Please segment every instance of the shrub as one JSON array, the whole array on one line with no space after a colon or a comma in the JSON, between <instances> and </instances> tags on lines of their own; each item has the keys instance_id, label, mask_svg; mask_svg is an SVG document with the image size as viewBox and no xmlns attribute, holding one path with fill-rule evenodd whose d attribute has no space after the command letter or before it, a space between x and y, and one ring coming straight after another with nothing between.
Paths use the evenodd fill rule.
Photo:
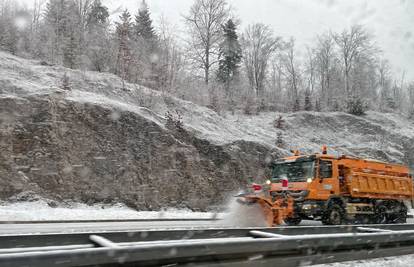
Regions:
<instances>
[{"instance_id":1,"label":"shrub","mask_svg":"<svg viewBox=\"0 0 414 267\"><path fill-rule=\"evenodd\" d=\"M349 99L347 103L347 112L353 115L360 116L364 115L368 108L367 104L360 98L358 97L354 97L350 99Z\"/></svg>"},{"instance_id":2,"label":"shrub","mask_svg":"<svg viewBox=\"0 0 414 267\"><path fill-rule=\"evenodd\" d=\"M175 114L169 111L167 111L165 115L166 119L166 125L167 129L174 130L183 131L184 129L183 119L181 114L180 114L176 109Z\"/></svg>"}]
</instances>

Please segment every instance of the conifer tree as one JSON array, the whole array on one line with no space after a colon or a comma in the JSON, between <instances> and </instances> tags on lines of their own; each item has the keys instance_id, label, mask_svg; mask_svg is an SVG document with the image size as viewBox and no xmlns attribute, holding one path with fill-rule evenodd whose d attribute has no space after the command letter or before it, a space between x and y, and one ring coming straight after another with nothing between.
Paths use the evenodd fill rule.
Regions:
<instances>
[{"instance_id":1,"label":"conifer tree","mask_svg":"<svg viewBox=\"0 0 414 267\"><path fill-rule=\"evenodd\" d=\"M121 76L122 80L128 80L130 73L130 67L132 59L131 54L131 49L130 45L132 29L131 16L127 9L120 15L120 21L116 25L116 32L118 49L117 58L117 62L116 73Z\"/></svg>"},{"instance_id":2,"label":"conifer tree","mask_svg":"<svg viewBox=\"0 0 414 267\"><path fill-rule=\"evenodd\" d=\"M296 98L294 101L293 106L292 112L293 110L293 112L297 112L300 111L300 102L299 98Z\"/></svg>"},{"instance_id":3,"label":"conifer tree","mask_svg":"<svg viewBox=\"0 0 414 267\"><path fill-rule=\"evenodd\" d=\"M4 50L13 54L17 54L17 46L18 40L17 29L13 22L10 20L3 20L1 21L0 22L0 49Z\"/></svg>"},{"instance_id":4,"label":"conifer tree","mask_svg":"<svg viewBox=\"0 0 414 267\"><path fill-rule=\"evenodd\" d=\"M307 111L311 111L313 109L311 99L311 94L309 90L306 90L305 93L304 106L304 110Z\"/></svg>"},{"instance_id":5,"label":"conifer tree","mask_svg":"<svg viewBox=\"0 0 414 267\"><path fill-rule=\"evenodd\" d=\"M368 107L367 105L361 97L357 95L355 95L347 101L347 112L353 115L360 116L365 115L365 113L368 109Z\"/></svg>"},{"instance_id":6,"label":"conifer tree","mask_svg":"<svg viewBox=\"0 0 414 267\"><path fill-rule=\"evenodd\" d=\"M226 94L229 95L230 87L231 82L235 79L238 74L238 69L239 69L242 57L242 53L241 46L239 42L238 37L236 30L236 26L230 18L223 27L224 36L223 41L220 45L219 52L219 67L217 77L219 81L225 84Z\"/></svg>"},{"instance_id":7,"label":"conifer tree","mask_svg":"<svg viewBox=\"0 0 414 267\"><path fill-rule=\"evenodd\" d=\"M154 29L153 24L148 6L145 0L142 0L141 5L135 18L135 22L133 32L135 44L134 57L136 59L135 70L136 80L150 87L155 88L159 86L160 69L159 62L159 50L158 37Z\"/></svg>"},{"instance_id":8,"label":"conifer tree","mask_svg":"<svg viewBox=\"0 0 414 267\"><path fill-rule=\"evenodd\" d=\"M68 36L64 39L63 56L63 65L66 67L73 69L77 66L78 62L77 57L78 59L78 44L79 44L74 31L73 32L73 28L70 32L69 36Z\"/></svg>"},{"instance_id":9,"label":"conifer tree","mask_svg":"<svg viewBox=\"0 0 414 267\"><path fill-rule=\"evenodd\" d=\"M63 77L62 78L62 83L61 88L64 90L69 91L71 90L70 81L69 83L69 78L66 72L65 72Z\"/></svg>"},{"instance_id":10,"label":"conifer tree","mask_svg":"<svg viewBox=\"0 0 414 267\"><path fill-rule=\"evenodd\" d=\"M284 128L285 120L284 120L282 115L279 115L277 119L275 119L274 123L274 127L278 129L282 129Z\"/></svg>"},{"instance_id":11,"label":"conifer tree","mask_svg":"<svg viewBox=\"0 0 414 267\"><path fill-rule=\"evenodd\" d=\"M284 142L283 137L283 133L280 131L278 131L277 134L276 142L276 146L280 148L283 148L285 143Z\"/></svg>"},{"instance_id":12,"label":"conifer tree","mask_svg":"<svg viewBox=\"0 0 414 267\"><path fill-rule=\"evenodd\" d=\"M77 12L75 4L73 1L65 0L49 0L46 6L45 17L45 28L43 33L46 45L44 50L49 60L55 63L63 64L67 67L74 68L76 67L77 58L80 53L80 34L77 21Z\"/></svg>"},{"instance_id":13,"label":"conifer tree","mask_svg":"<svg viewBox=\"0 0 414 267\"><path fill-rule=\"evenodd\" d=\"M136 38L142 38L147 42L154 42L156 39L156 34L154 29L152 25L152 21L150 16L150 12L148 6L145 1L146 0L142 0L141 6L139 10L137 15L135 17L134 33Z\"/></svg>"},{"instance_id":14,"label":"conifer tree","mask_svg":"<svg viewBox=\"0 0 414 267\"><path fill-rule=\"evenodd\" d=\"M317 112L321 112L321 101L318 99L316 99L315 102L315 111Z\"/></svg>"},{"instance_id":15,"label":"conifer tree","mask_svg":"<svg viewBox=\"0 0 414 267\"><path fill-rule=\"evenodd\" d=\"M55 63L61 63L62 54L62 50L63 46L68 23L68 17L66 13L68 9L68 4L67 0L49 0L46 6L45 15L45 27L43 32L46 43L45 52L49 60Z\"/></svg>"},{"instance_id":16,"label":"conifer tree","mask_svg":"<svg viewBox=\"0 0 414 267\"><path fill-rule=\"evenodd\" d=\"M102 5L101 0L96 0L93 2L87 17L87 22L86 29L87 27L86 44L86 54L90 64L91 69L99 72L107 70L110 64L111 54L111 39L109 35L109 15L108 8Z\"/></svg>"},{"instance_id":17,"label":"conifer tree","mask_svg":"<svg viewBox=\"0 0 414 267\"><path fill-rule=\"evenodd\" d=\"M95 0L92 4L90 11L88 14L87 19L87 24L88 32L90 33L98 27L103 27L107 24L109 16L108 8L102 5L101 0Z\"/></svg>"}]
</instances>

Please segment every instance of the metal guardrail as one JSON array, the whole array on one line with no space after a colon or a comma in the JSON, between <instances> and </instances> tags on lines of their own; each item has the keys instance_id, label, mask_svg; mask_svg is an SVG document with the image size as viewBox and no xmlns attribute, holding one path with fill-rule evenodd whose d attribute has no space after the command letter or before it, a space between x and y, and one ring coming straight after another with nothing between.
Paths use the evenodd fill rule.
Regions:
<instances>
[{"instance_id":1,"label":"metal guardrail","mask_svg":"<svg viewBox=\"0 0 414 267\"><path fill-rule=\"evenodd\" d=\"M358 260L379 257L394 256L414 253L414 225L403 225L336 226L271 228L249 229L226 229L155 231L145 231L114 233L94 233L76 234L78 239L73 239L72 235L44 235L4 236L0 237L0 266L4 267L29 266L110 266L122 264L126 266L154 266L174 264L178 266L188 264L216 266L276 266L281 267L300 266L349 260ZM58 240L61 244L49 243L52 239ZM303 234L309 229L315 229L307 234ZM43 241L43 245L33 246Z\"/></svg>"},{"instance_id":2,"label":"metal guardrail","mask_svg":"<svg viewBox=\"0 0 414 267\"><path fill-rule=\"evenodd\" d=\"M209 239L216 238L248 237L252 228L213 228L209 229L199 228L194 229L155 230L114 231L93 231L72 233L38 234L12 234L0 235L0 249L37 247L86 244L90 243L89 235L98 235L115 242L143 242L165 240ZM320 226L305 226L287 227L265 228L255 228L255 230L264 231L275 234L288 235L304 235L323 234L346 233L357 233L366 228L372 229L372 228L395 231L414 230L414 224L401 224L387 225L368 225Z\"/></svg>"}]
</instances>

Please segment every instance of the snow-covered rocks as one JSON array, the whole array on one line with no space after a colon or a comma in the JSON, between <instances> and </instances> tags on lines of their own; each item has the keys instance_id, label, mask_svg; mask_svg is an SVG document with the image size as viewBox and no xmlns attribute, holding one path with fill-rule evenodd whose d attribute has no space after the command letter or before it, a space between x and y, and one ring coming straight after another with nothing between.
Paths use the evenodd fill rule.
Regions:
<instances>
[{"instance_id":1,"label":"snow-covered rocks","mask_svg":"<svg viewBox=\"0 0 414 267\"><path fill-rule=\"evenodd\" d=\"M25 191L31 191L41 196L60 201L66 199L92 204L98 202L121 202L138 209L150 210L171 207L202 209L221 204L234 191L244 186L250 176L260 181L266 172L268 160L288 153L289 149L300 149L304 152L316 152L324 144L329 146L330 152L398 162L413 162L414 123L399 115L370 112L365 116L357 117L342 113L322 113L304 112L284 114L274 113L262 113L256 116L219 114L209 109L164 93L133 84L123 83L119 77L111 74L71 70L55 66L45 66L36 61L22 59L0 51L0 198L5 199ZM167 111L176 112L182 115L184 131L176 131L165 126ZM285 121L284 129L274 129L274 122L281 114ZM285 147L275 147L278 131L285 143ZM66 74L70 90L62 90L62 79Z\"/></svg>"}]
</instances>

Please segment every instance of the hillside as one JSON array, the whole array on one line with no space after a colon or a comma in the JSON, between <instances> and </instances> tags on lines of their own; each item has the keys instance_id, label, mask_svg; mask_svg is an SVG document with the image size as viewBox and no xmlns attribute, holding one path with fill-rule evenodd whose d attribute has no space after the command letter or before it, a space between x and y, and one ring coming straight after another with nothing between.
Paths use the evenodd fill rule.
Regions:
<instances>
[{"instance_id":1,"label":"hillside","mask_svg":"<svg viewBox=\"0 0 414 267\"><path fill-rule=\"evenodd\" d=\"M261 177L265 172L266 163L272 158L288 153L288 149L299 148L305 152L319 150L322 144L329 144L332 153L341 153L395 162L414 162L414 123L397 114L385 114L370 112L365 116L357 117L342 113L323 113L303 112L287 114L265 113L256 116L234 115L220 115L209 109L165 94L132 84L124 84L116 75L91 72L75 71L56 66L45 66L36 61L25 60L0 52L0 198L4 200L9 198L20 199L36 194L58 200L73 200L87 203L102 202L122 202L139 209L155 209L167 206L203 209L220 204L233 192L245 184L248 177ZM185 130L166 128L166 111L182 113ZM276 131L272 122L280 115L284 117L283 139L286 144L283 150L275 147ZM61 90L64 73L69 77L69 90Z\"/></svg>"}]
</instances>

